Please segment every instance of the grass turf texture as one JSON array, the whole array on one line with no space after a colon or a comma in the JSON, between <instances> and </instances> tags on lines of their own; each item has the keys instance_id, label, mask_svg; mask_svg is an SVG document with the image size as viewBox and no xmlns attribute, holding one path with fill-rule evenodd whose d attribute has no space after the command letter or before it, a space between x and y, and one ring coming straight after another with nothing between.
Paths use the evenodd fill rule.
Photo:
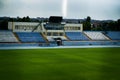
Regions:
<instances>
[{"instance_id":1,"label":"grass turf texture","mask_svg":"<svg viewBox=\"0 0 120 80\"><path fill-rule=\"evenodd\" d=\"M80 48L78 49L42 49L24 50L0 50L0 80L120 80L120 48L84 48L80 49Z\"/></svg>"}]
</instances>

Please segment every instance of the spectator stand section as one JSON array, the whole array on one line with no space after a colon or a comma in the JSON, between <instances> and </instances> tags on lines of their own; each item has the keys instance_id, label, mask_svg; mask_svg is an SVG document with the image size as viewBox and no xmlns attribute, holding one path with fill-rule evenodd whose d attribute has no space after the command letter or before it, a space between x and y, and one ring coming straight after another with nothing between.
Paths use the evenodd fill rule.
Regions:
<instances>
[{"instance_id":1,"label":"spectator stand section","mask_svg":"<svg viewBox=\"0 0 120 80\"><path fill-rule=\"evenodd\" d=\"M81 32L66 32L66 36L72 41L88 41L89 39Z\"/></svg>"},{"instance_id":2,"label":"spectator stand section","mask_svg":"<svg viewBox=\"0 0 120 80\"><path fill-rule=\"evenodd\" d=\"M3 30L0 30L0 43L14 43L18 42L17 38L15 37L12 31L8 31L7 29L7 31Z\"/></svg>"},{"instance_id":3,"label":"spectator stand section","mask_svg":"<svg viewBox=\"0 0 120 80\"><path fill-rule=\"evenodd\" d=\"M84 31L84 32L91 40L96 41L102 41L111 40L106 36L100 31Z\"/></svg>"},{"instance_id":4,"label":"spectator stand section","mask_svg":"<svg viewBox=\"0 0 120 80\"><path fill-rule=\"evenodd\" d=\"M108 31L104 33L104 34L110 38L112 40L119 40L120 42L120 31Z\"/></svg>"},{"instance_id":5,"label":"spectator stand section","mask_svg":"<svg viewBox=\"0 0 120 80\"><path fill-rule=\"evenodd\" d=\"M16 32L16 33L19 38L21 42L26 43L45 43L46 42L40 33L36 32Z\"/></svg>"}]
</instances>

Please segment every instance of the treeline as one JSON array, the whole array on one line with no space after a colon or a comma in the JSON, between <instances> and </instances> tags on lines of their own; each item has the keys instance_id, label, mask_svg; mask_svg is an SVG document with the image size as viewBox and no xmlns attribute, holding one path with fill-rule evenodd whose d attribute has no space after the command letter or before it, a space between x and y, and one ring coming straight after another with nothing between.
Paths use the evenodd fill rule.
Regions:
<instances>
[{"instance_id":1,"label":"treeline","mask_svg":"<svg viewBox=\"0 0 120 80\"><path fill-rule=\"evenodd\" d=\"M10 18L9 21L18 22L39 22L39 20L30 18L29 16L25 16L27 17L19 18L21 17L14 18Z\"/></svg>"},{"instance_id":2,"label":"treeline","mask_svg":"<svg viewBox=\"0 0 120 80\"><path fill-rule=\"evenodd\" d=\"M19 17L15 18L7 17L1 17L0 20L0 30L7 30L8 28L8 23L9 21L14 22L31 22L31 18L30 20L29 16L21 18Z\"/></svg>"},{"instance_id":3,"label":"treeline","mask_svg":"<svg viewBox=\"0 0 120 80\"><path fill-rule=\"evenodd\" d=\"M0 30L8 30L8 22L47 22L49 20L47 18L43 18L40 20L36 18L31 18L28 16L22 18L18 17L17 18L5 17L0 17Z\"/></svg>"},{"instance_id":4,"label":"treeline","mask_svg":"<svg viewBox=\"0 0 120 80\"><path fill-rule=\"evenodd\" d=\"M109 20L104 21L106 20L98 21L97 20L95 21L91 20L91 17L89 16L82 22L83 24L83 29L87 31L120 31L120 19L118 19L117 21Z\"/></svg>"}]
</instances>

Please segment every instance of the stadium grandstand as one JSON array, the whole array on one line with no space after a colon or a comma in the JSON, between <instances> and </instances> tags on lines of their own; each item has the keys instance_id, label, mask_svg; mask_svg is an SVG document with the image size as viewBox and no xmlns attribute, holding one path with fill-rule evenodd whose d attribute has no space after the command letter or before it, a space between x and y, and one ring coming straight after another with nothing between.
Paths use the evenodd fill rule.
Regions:
<instances>
[{"instance_id":1,"label":"stadium grandstand","mask_svg":"<svg viewBox=\"0 0 120 80\"><path fill-rule=\"evenodd\" d=\"M120 32L118 31L105 31L107 32L101 31L83 31L83 25L81 24L73 24L62 22L62 17L52 16L49 18L49 22L44 23L34 22L8 22L8 29L10 30L1 30L0 33L0 47L4 47L21 46L38 46L42 47L47 46L61 46L59 45L66 46L81 46L90 45L88 46L95 45L120 45Z\"/></svg>"}]
</instances>

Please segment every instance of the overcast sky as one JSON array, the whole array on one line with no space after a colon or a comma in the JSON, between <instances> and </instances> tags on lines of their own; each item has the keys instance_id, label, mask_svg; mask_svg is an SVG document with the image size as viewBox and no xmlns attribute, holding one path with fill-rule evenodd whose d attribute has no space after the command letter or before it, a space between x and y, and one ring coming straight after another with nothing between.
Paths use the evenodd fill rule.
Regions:
<instances>
[{"instance_id":1,"label":"overcast sky","mask_svg":"<svg viewBox=\"0 0 120 80\"><path fill-rule=\"evenodd\" d=\"M86 16L90 16L93 19L99 19L99 20L103 19L107 20L105 19L112 19L116 20L120 18L120 0L67 0L67 8L64 10L63 9L63 0L0 0L0 16L4 16L17 17L17 16L21 17L25 16L36 17L41 17L58 16L63 16L63 10L64 12L66 10L66 14L65 18L73 18L82 19L88 17Z\"/></svg>"}]
</instances>

